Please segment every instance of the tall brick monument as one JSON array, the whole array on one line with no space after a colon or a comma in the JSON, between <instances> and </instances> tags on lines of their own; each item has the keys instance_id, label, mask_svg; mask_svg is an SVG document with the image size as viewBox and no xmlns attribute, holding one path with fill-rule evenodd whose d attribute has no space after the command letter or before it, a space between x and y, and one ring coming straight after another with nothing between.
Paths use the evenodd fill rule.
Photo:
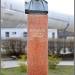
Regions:
<instances>
[{"instance_id":1,"label":"tall brick monument","mask_svg":"<svg viewBox=\"0 0 75 75\"><path fill-rule=\"evenodd\" d=\"M25 2L25 13L29 15L27 15L28 17L28 22L27 20L28 24L28 32L27 47L27 52L28 66L28 75L48 75L48 14L47 16L48 12L48 5L47 1L43 0L32 0L28 2Z\"/></svg>"}]
</instances>

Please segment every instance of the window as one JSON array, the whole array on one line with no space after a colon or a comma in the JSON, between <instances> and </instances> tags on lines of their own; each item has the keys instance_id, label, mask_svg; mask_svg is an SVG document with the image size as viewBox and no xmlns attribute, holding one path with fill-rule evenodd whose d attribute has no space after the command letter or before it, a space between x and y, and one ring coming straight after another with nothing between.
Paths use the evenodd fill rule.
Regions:
<instances>
[{"instance_id":1,"label":"window","mask_svg":"<svg viewBox=\"0 0 75 75\"><path fill-rule=\"evenodd\" d=\"M12 4L10 4L10 9L12 9Z\"/></svg>"},{"instance_id":2,"label":"window","mask_svg":"<svg viewBox=\"0 0 75 75\"><path fill-rule=\"evenodd\" d=\"M52 36L52 38L55 38L55 33L53 31Z\"/></svg>"},{"instance_id":3,"label":"window","mask_svg":"<svg viewBox=\"0 0 75 75\"><path fill-rule=\"evenodd\" d=\"M15 33L17 32L12 32L13 35L17 34Z\"/></svg>"},{"instance_id":4,"label":"window","mask_svg":"<svg viewBox=\"0 0 75 75\"><path fill-rule=\"evenodd\" d=\"M5 1L4 3L4 8L8 7L7 6L7 3Z\"/></svg>"},{"instance_id":5,"label":"window","mask_svg":"<svg viewBox=\"0 0 75 75\"><path fill-rule=\"evenodd\" d=\"M9 37L9 32L5 32L5 36L8 37Z\"/></svg>"},{"instance_id":6,"label":"window","mask_svg":"<svg viewBox=\"0 0 75 75\"><path fill-rule=\"evenodd\" d=\"M23 32L23 36L26 37L27 37L27 32Z\"/></svg>"}]
</instances>

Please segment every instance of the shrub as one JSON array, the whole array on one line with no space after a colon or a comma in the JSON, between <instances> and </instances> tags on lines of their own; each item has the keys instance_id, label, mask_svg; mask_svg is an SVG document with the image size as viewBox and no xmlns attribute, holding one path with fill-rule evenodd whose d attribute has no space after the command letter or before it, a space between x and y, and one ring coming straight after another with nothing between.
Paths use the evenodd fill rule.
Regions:
<instances>
[{"instance_id":1,"label":"shrub","mask_svg":"<svg viewBox=\"0 0 75 75\"><path fill-rule=\"evenodd\" d=\"M52 56L48 56L48 60L49 64L47 65L49 65L49 69L56 69L58 62L59 64L60 58L54 55L50 55Z\"/></svg>"},{"instance_id":2,"label":"shrub","mask_svg":"<svg viewBox=\"0 0 75 75\"><path fill-rule=\"evenodd\" d=\"M18 60L23 61L27 61L27 55L20 55L20 59Z\"/></svg>"},{"instance_id":3,"label":"shrub","mask_svg":"<svg viewBox=\"0 0 75 75\"><path fill-rule=\"evenodd\" d=\"M17 38L11 38L7 39L1 40L1 45L3 50L4 48L6 51L6 55L9 56L16 56L17 57L22 54L25 54L26 52L25 47L26 49L27 42L25 40Z\"/></svg>"},{"instance_id":4,"label":"shrub","mask_svg":"<svg viewBox=\"0 0 75 75\"><path fill-rule=\"evenodd\" d=\"M19 61L19 66L20 64L19 70L22 72L27 72L27 64L25 64L26 59L27 61L27 56L25 55L21 55Z\"/></svg>"},{"instance_id":5,"label":"shrub","mask_svg":"<svg viewBox=\"0 0 75 75\"><path fill-rule=\"evenodd\" d=\"M20 65L19 70L21 72L25 72L26 74L27 70L27 65L23 63L18 64Z\"/></svg>"}]
</instances>

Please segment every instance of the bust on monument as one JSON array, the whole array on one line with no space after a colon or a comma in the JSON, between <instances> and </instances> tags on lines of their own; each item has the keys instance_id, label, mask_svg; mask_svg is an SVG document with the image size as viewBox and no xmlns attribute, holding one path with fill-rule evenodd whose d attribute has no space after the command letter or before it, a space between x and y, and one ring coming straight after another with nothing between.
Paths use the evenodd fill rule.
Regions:
<instances>
[{"instance_id":1,"label":"bust on monument","mask_svg":"<svg viewBox=\"0 0 75 75\"><path fill-rule=\"evenodd\" d=\"M48 2L44 0L32 0L28 2L25 2L25 12L26 14L33 13L42 13L47 14L48 12Z\"/></svg>"}]
</instances>

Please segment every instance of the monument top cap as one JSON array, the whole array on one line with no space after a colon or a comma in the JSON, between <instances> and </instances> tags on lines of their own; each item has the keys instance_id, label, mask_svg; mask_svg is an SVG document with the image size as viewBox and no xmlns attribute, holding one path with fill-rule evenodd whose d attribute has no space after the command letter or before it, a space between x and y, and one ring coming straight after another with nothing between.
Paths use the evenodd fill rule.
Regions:
<instances>
[{"instance_id":1,"label":"monument top cap","mask_svg":"<svg viewBox=\"0 0 75 75\"><path fill-rule=\"evenodd\" d=\"M27 14L34 13L38 14L36 13L43 14L48 14L48 2L44 0L32 0L28 2L25 2L25 13Z\"/></svg>"}]
</instances>

